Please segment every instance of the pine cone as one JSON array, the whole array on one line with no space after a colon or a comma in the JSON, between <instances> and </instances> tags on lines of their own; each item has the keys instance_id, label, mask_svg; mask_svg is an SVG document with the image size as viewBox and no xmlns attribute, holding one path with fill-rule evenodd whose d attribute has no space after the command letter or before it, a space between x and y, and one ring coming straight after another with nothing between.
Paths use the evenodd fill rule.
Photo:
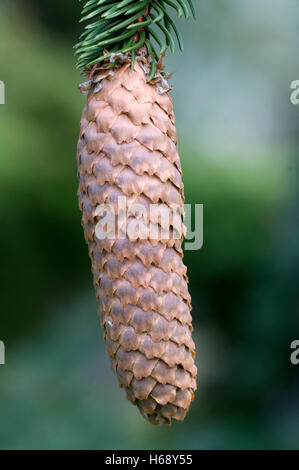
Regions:
<instances>
[{"instance_id":1,"label":"pine cone","mask_svg":"<svg viewBox=\"0 0 299 470\"><path fill-rule=\"evenodd\" d=\"M139 407L140 411L153 424L165 423L170 424L172 419L183 420L196 391L195 347L191 336L192 326L190 298L180 239L174 237L175 230L171 227L171 237L165 239L162 228L158 240L136 238L132 237L97 239L96 228L99 218L97 207L102 204L110 204L117 210L116 200L120 196L126 197L126 209L136 202L146 207L153 203L177 204L182 215L184 199L180 162L176 147L177 141L172 102L167 93L159 94L155 85L147 83L144 72L136 61L133 71L127 63L105 79L100 91L94 90L90 92L82 116L77 158L80 183L79 190L79 204L82 211L82 222L91 260L96 294L106 347L121 387L125 388L128 399ZM149 218L146 226L160 223ZM128 221L123 226L118 218L118 225L123 231Z\"/></svg>"}]
</instances>

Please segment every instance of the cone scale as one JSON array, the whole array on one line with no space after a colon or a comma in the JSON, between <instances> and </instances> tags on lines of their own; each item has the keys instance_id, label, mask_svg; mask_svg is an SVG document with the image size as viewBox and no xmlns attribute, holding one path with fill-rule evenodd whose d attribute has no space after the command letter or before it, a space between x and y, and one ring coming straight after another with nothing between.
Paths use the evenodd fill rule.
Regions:
<instances>
[{"instance_id":1,"label":"cone scale","mask_svg":"<svg viewBox=\"0 0 299 470\"><path fill-rule=\"evenodd\" d=\"M121 387L125 389L127 397L152 424L171 424L172 419L183 420L194 397L196 386L195 346L192 337L191 299L188 290L188 280L183 260L182 237L176 237L171 218L167 222L170 236L166 237L160 220L154 219L149 209L152 204L162 204L166 207L177 206L180 217L184 212L184 194L180 161L177 149L177 137L171 97L154 81L148 81L144 69L136 59L133 64L124 62L111 73L94 73L93 80L96 85L90 88L86 105L83 111L77 155L79 184L79 206L82 212L82 223L91 261L96 296L99 306L99 313L108 355ZM108 205L113 207L121 236L98 238L97 228L101 218L99 208ZM136 204L146 208L146 217L140 217L137 213L123 219L118 203L120 199L124 201L126 211ZM147 236L141 237L128 231L131 222L143 225ZM159 226L158 235L151 239L151 227Z\"/></svg>"}]
</instances>

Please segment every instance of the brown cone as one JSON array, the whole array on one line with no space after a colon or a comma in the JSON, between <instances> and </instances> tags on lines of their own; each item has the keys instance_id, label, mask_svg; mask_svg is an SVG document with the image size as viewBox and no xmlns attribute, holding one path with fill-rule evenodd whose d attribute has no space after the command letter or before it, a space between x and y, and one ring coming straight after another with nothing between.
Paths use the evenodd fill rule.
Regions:
<instances>
[{"instance_id":1,"label":"brown cone","mask_svg":"<svg viewBox=\"0 0 299 470\"><path fill-rule=\"evenodd\" d=\"M127 196L127 209L135 202L147 207L152 203L177 204L182 215L184 198L180 162L177 150L177 138L172 103L167 93L159 94L155 85L147 83L143 70L136 61L133 72L127 63L105 80L101 90L90 92L82 116L77 158L80 183L79 190L79 204L82 211L82 222L92 264L94 282L106 347L121 387L125 388L129 400L138 406L141 412L153 424L165 423L170 424L172 419L183 420L196 391L195 347L191 336L192 328L191 306L181 244L182 238L164 238L160 223L151 219L144 225L148 229L150 223L159 225L160 235L159 240L134 238L128 235L124 238L99 240L95 232L99 217L97 207L101 204L110 204L117 209L116 200L118 196ZM123 230L127 225L118 219L118 226Z\"/></svg>"}]
</instances>

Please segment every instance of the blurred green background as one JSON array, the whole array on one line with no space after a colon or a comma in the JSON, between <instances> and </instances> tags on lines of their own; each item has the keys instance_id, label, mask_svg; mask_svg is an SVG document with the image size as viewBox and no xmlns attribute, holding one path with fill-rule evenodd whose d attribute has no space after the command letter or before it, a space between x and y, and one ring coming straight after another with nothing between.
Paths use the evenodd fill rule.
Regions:
<instances>
[{"instance_id":1,"label":"blurred green background","mask_svg":"<svg viewBox=\"0 0 299 470\"><path fill-rule=\"evenodd\" d=\"M76 70L72 47L80 32L78 21L81 5L78 1L0 0L0 78L6 84L6 104L0 106L1 305L0 338L6 344L6 366L0 366L0 449L274 449L299 448L299 368L290 364L290 342L299 338L299 254L298 250L299 222L298 135L299 108L290 103L290 82L299 78L299 0L196 0L198 21L180 21L186 53L166 57L167 69L175 72L172 82L187 202L204 204L204 245L202 250L185 252L190 280L199 372L198 392L186 420L171 427L151 427L128 402L111 370L101 337L87 249L83 237L76 194L77 186L75 158L80 116L85 99L76 89L82 78Z\"/></svg>"}]
</instances>

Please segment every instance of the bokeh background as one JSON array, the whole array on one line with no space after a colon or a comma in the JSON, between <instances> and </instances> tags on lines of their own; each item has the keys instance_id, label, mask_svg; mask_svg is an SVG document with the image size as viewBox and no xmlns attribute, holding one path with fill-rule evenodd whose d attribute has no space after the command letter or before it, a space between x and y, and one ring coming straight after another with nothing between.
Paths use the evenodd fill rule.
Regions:
<instances>
[{"instance_id":1,"label":"bokeh background","mask_svg":"<svg viewBox=\"0 0 299 470\"><path fill-rule=\"evenodd\" d=\"M82 232L76 194L77 186L75 157L80 115L85 100L76 89L82 79L75 67L72 46L80 32L78 21L81 5L78 0L0 0L0 79L6 83L6 104L0 106L1 309L0 338L6 345L6 366L0 366L0 449L299 449L299 368L290 364L290 342L299 338L299 251L299 215L298 140L299 108L290 103L290 82L299 78L299 0L196 0L198 21L180 21L186 53L169 54L166 60L168 71L175 71L172 81L187 202L204 204L204 247L185 255L190 281L198 356L199 375L198 392L186 420L171 427L151 427L128 402L111 370L103 345L92 284L89 259Z\"/></svg>"}]
</instances>

